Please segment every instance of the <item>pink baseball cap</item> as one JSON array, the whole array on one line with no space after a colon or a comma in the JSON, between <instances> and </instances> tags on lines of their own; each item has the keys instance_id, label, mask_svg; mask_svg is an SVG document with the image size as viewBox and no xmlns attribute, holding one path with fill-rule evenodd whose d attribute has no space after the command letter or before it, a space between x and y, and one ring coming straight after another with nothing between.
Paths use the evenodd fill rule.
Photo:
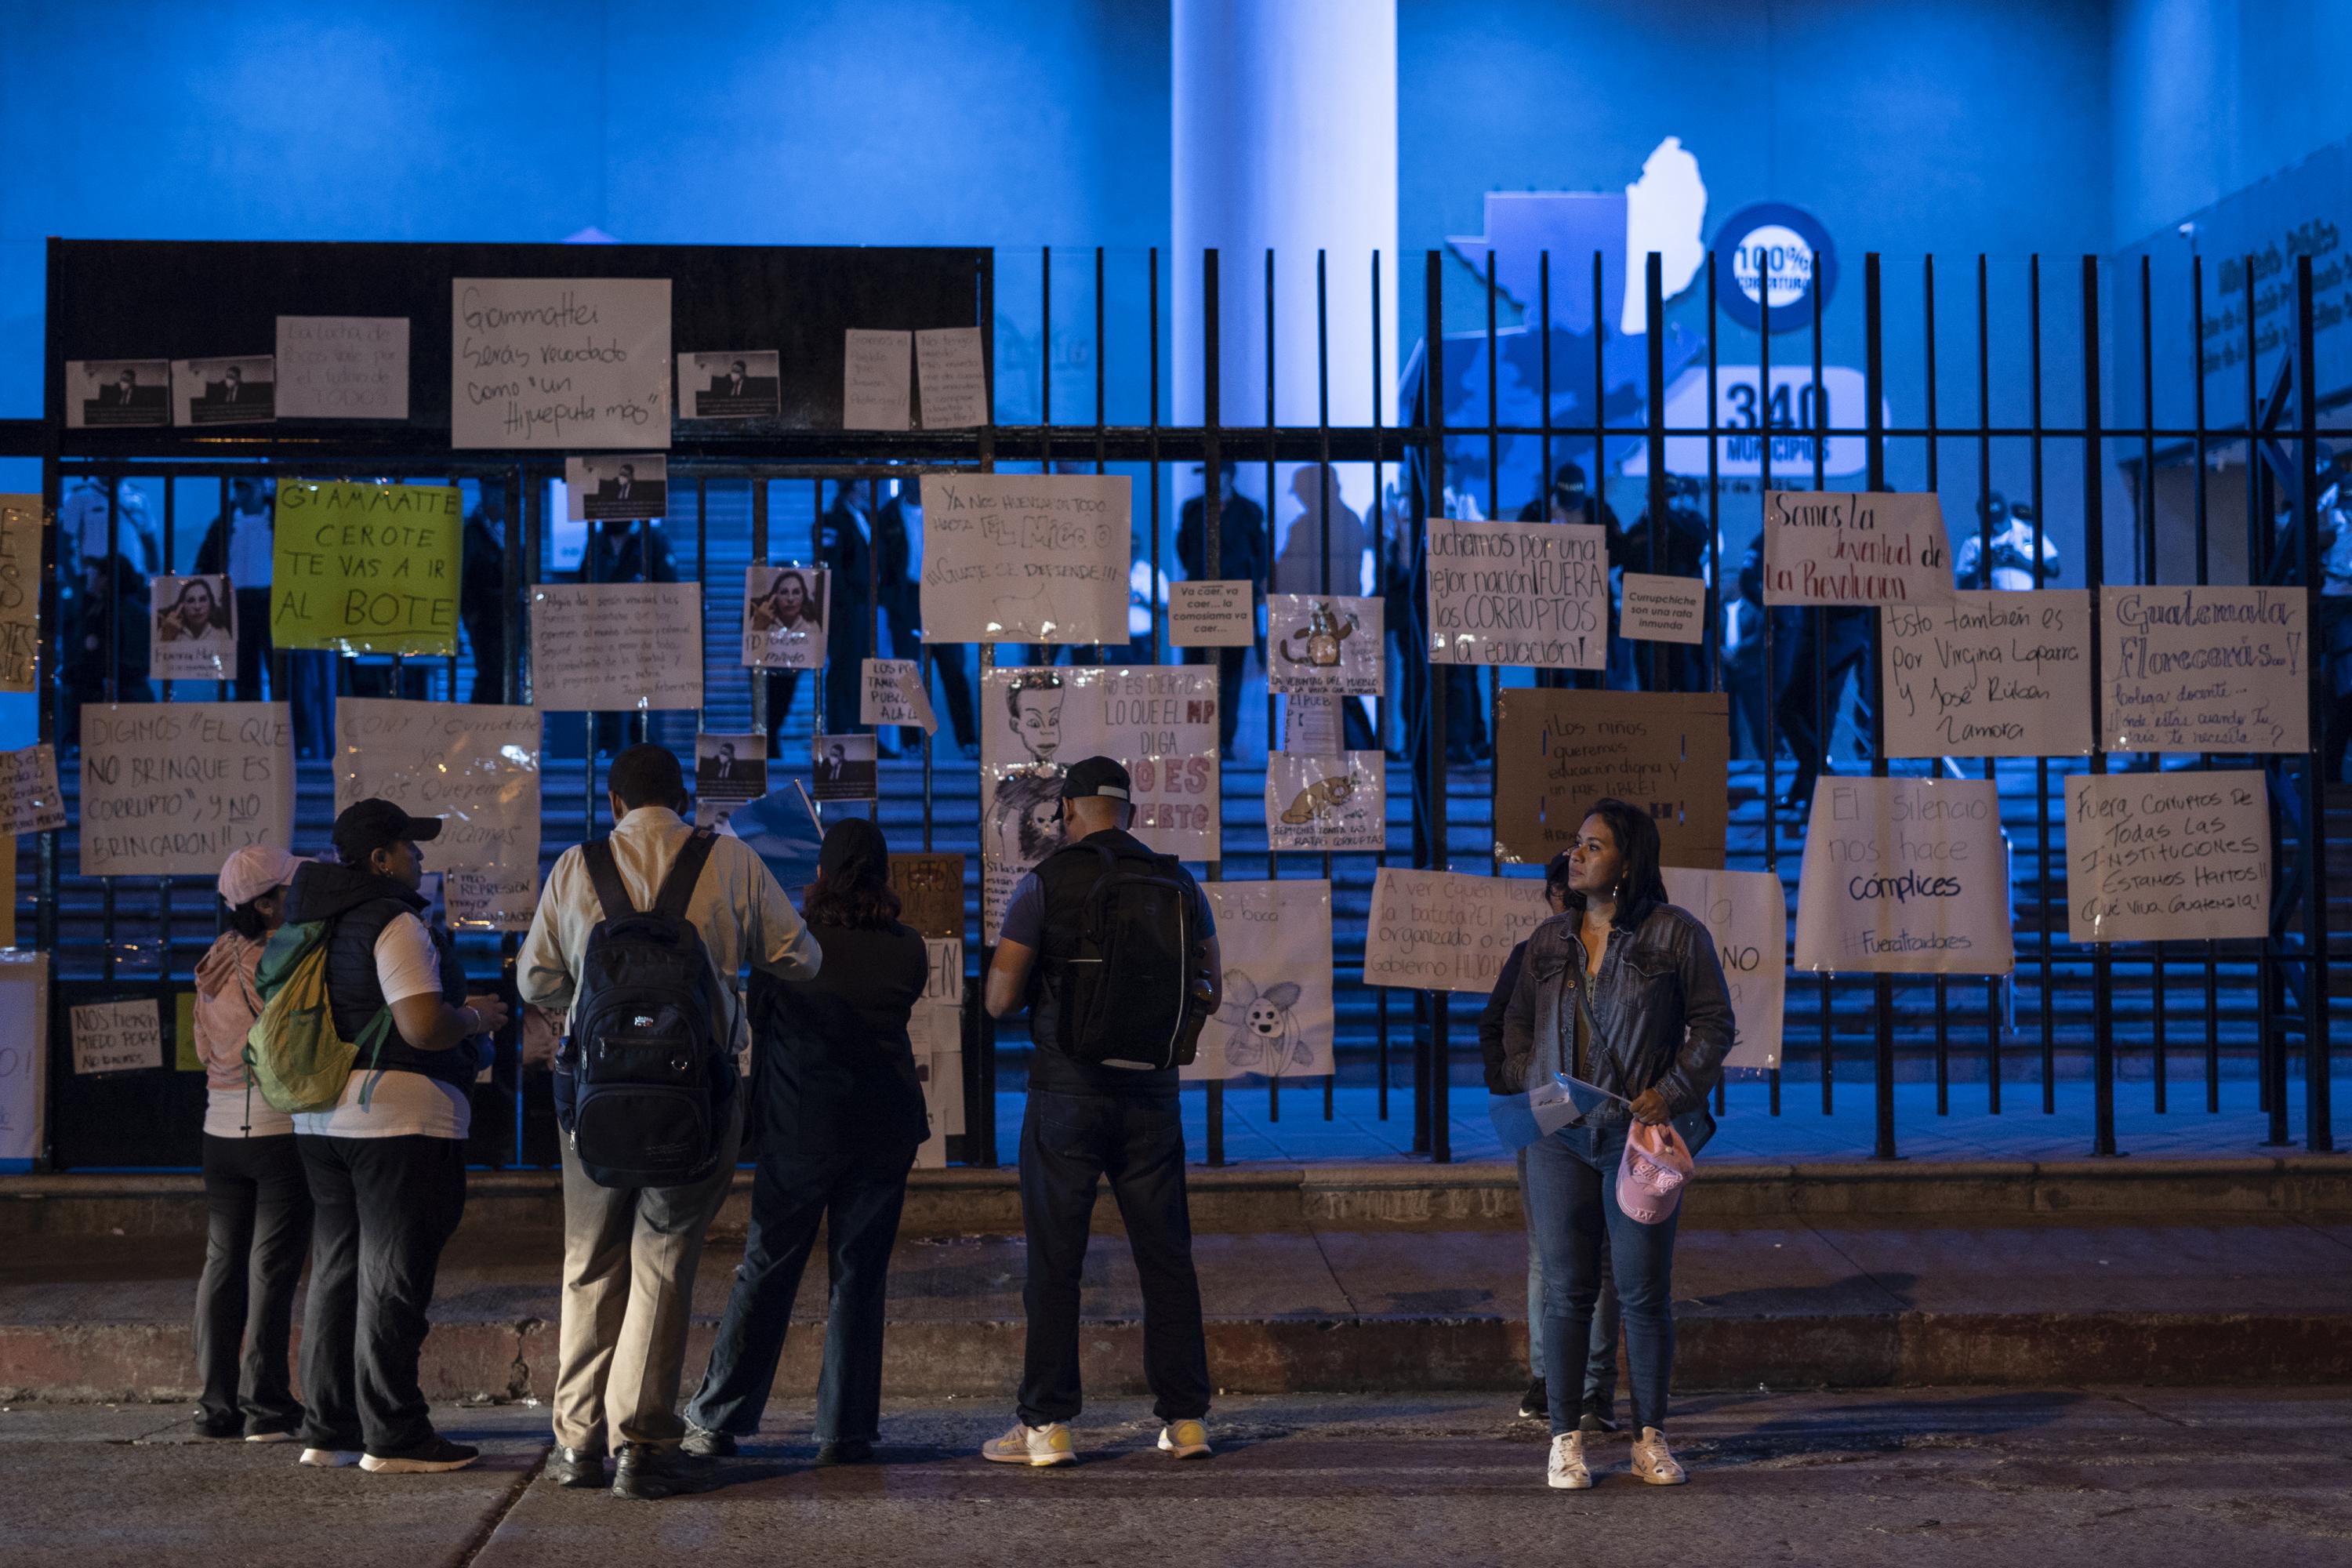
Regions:
<instances>
[{"instance_id":1,"label":"pink baseball cap","mask_svg":"<svg viewBox=\"0 0 2352 1568\"><path fill-rule=\"evenodd\" d=\"M289 883L305 859L271 845L253 844L238 848L226 859L218 879L218 892L233 909Z\"/></svg>"}]
</instances>

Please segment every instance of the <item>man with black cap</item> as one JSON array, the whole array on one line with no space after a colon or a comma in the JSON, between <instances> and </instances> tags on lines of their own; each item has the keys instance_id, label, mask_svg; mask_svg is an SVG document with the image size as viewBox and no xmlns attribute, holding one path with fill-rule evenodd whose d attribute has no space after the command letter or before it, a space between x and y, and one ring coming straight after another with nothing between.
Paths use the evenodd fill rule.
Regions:
<instances>
[{"instance_id":1,"label":"man with black cap","mask_svg":"<svg viewBox=\"0 0 2352 1568\"><path fill-rule=\"evenodd\" d=\"M1107 850L1116 860L1182 879L1189 906L1185 921L1202 942L1206 1009L1218 1006L1222 969L1211 910L1196 882L1126 831L1132 816L1129 775L1115 759L1094 755L1070 767L1061 789L1066 845L1021 879L1008 901L986 984L985 1005L998 1018L1034 1002L1029 1094L1020 1145L1019 1179L1027 1250L1025 1359L1015 1426L982 1447L989 1461L1045 1467L1076 1459L1067 1424L1081 1409L1078 1343L1080 1286L1097 1181L1108 1175L1129 1239L1145 1303L1145 1371L1163 1427L1158 1447L1180 1458L1203 1458L1211 1451L1203 1421L1210 1397L1199 1287L1192 1262L1177 1069L1143 1061L1083 1061L1066 1049L1055 984L1040 984L1071 962Z\"/></svg>"},{"instance_id":2,"label":"man with black cap","mask_svg":"<svg viewBox=\"0 0 2352 1568\"><path fill-rule=\"evenodd\" d=\"M325 983L333 1024L340 1038L365 1046L334 1109L294 1115L294 1131L315 1207L311 1262L301 1347L303 1464L389 1473L441 1472L471 1464L478 1451L435 1433L416 1373L440 1254L464 1210L470 1092L489 1036L508 1022L509 1006L493 994L470 994L449 935L424 924L420 844L438 837L440 819L414 817L389 801L370 797L341 811L331 833L340 863L305 863L295 871L285 912L289 923L329 922Z\"/></svg>"}]
</instances>

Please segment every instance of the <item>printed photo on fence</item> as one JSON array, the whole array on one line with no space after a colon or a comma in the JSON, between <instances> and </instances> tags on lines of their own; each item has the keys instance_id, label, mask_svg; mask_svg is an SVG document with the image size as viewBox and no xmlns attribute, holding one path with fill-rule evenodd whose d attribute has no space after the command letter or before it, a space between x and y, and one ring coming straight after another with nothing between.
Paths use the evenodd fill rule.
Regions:
<instances>
[{"instance_id":1,"label":"printed photo on fence","mask_svg":"<svg viewBox=\"0 0 2352 1568\"><path fill-rule=\"evenodd\" d=\"M677 368L679 417L688 419L738 421L775 421L781 417L781 354L775 350L703 353L680 355Z\"/></svg>"},{"instance_id":2,"label":"printed photo on fence","mask_svg":"<svg viewBox=\"0 0 2352 1568\"><path fill-rule=\"evenodd\" d=\"M151 579L150 677L154 679L229 679L236 675L237 630L235 625L235 600L226 575L160 576Z\"/></svg>"},{"instance_id":3,"label":"printed photo on fence","mask_svg":"<svg viewBox=\"0 0 2352 1568\"><path fill-rule=\"evenodd\" d=\"M695 736L695 820L698 826L722 826L735 808L767 794L768 768L763 735L703 731Z\"/></svg>"},{"instance_id":4,"label":"printed photo on fence","mask_svg":"<svg viewBox=\"0 0 2352 1568\"><path fill-rule=\"evenodd\" d=\"M276 417L274 357L268 354L173 361L171 365L174 425L184 427L273 422Z\"/></svg>"},{"instance_id":5,"label":"printed photo on fence","mask_svg":"<svg viewBox=\"0 0 2352 1568\"><path fill-rule=\"evenodd\" d=\"M65 367L67 426L70 429L169 426L173 419L170 363L164 359L68 361Z\"/></svg>"},{"instance_id":6,"label":"printed photo on fence","mask_svg":"<svg viewBox=\"0 0 2352 1568\"><path fill-rule=\"evenodd\" d=\"M811 795L818 802L874 801L877 797L878 763L876 736L870 733L818 734L814 738Z\"/></svg>"},{"instance_id":7,"label":"printed photo on fence","mask_svg":"<svg viewBox=\"0 0 2352 1568\"><path fill-rule=\"evenodd\" d=\"M826 619L830 613L830 572L825 568L794 565L754 565L747 567L741 658L747 668L818 669L824 665L826 650Z\"/></svg>"}]
</instances>

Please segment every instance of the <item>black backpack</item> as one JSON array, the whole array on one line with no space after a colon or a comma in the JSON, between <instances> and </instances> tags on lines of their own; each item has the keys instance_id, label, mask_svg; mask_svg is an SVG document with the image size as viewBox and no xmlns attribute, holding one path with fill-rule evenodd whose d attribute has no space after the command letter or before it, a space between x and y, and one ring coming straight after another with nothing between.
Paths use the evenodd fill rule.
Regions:
<instances>
[{"instance_id":1,"label":"black backpack","mask_svg":"<svg viewBox=\"0 0 2352 1568\"><path fill-rule=\"evenodd\" d=\"M1056 853L1071 856L1091 848L1101 863L1081 904L1074 951L1041 964L1041 981L1053 998L1053 1046L1080 1061L1099 1065L1111 1062L1162 1069L1192 1063L1207 1016L1207 938L1193 912L1195 888L1175 856L1119 857L1107 845L1090 838Z\"/></svg>"},{"instance_id":2,"label":"black backpack","mask_svg":"<svg viewBox=\"0 0 2352 1568\"><path fill-rule=\"evenodd\" d=\"M715 832L700 828L690 837L666 876L651 912L636 911L620 876L608 838L585 844L582 854L605 917L590 933L583 959L572 1034L558 1069L570 1077L570 1138L585 1175L601 1185L617 1188L676 1186L699 1181L713 1170L736 1089L736 1069L725 1038L723 997L703 941L683 912L715 842Z\"/></svg>"}]
</instances>

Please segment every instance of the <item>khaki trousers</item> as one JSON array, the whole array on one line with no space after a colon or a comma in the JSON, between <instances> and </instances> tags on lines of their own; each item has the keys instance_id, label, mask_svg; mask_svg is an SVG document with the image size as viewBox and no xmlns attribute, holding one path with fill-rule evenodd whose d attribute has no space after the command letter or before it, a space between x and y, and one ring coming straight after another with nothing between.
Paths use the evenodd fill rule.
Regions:
<instances>
[{"instance_id":1,"label":"khaki trousers","mask_svg":"<svg viewBox=\"0 0 2352 1568\"><path fill-rule=\"evenodd\" d=\"M741 1138L740 1092L716 1172L700 1183L684 1187L623 1189L602 1187L586 1177L567 1139L562 1141L565 1242L557 1378L551 1403L553 1437L565 1447L614 1451L622 1444L675 1445L685 1434L677 1405L695 1279L708 1227L731 1186Z\"/></svg>"}]
</instances>

